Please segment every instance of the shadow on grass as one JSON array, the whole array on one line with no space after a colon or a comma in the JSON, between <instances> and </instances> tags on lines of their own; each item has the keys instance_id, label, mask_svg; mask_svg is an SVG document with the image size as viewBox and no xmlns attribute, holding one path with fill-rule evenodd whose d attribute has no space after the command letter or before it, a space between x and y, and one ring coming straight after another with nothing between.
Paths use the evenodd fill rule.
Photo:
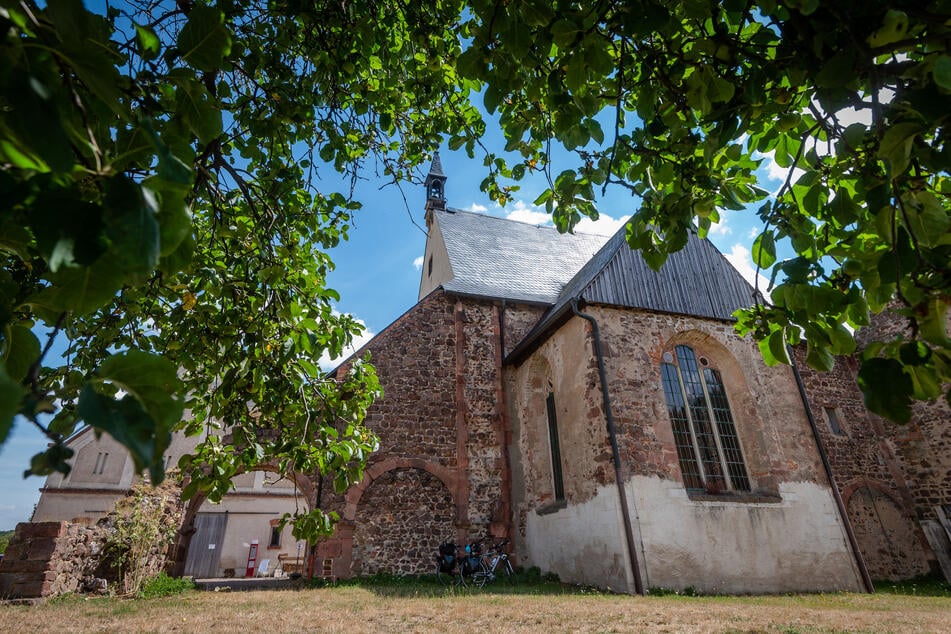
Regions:
<instances>
[{"instance_id":1,"label":"shadow on grass","mask_svg":"<svg viewBox=\"0 0 951 634\"><path fill-rule=\"evenodd\" d=\"M951 597L951 587L940 574L930 574L903 581L874 581L875 593L898 595L937 597Z\"/></svg>"},{"instance_id":2,"label":"shadow on grass","mask_svg":"<svg viewBox=\"0 0 951 634\"><path fill-rule=\"evenodd\" d=\"M437 579L434 575L412 576L397 576L383 573L371 576L341 580L334 583L318 580L311 582L310 587L316 588L327 587L358 587L384 597L416 597L425 598L488 595L584 595L603 594L597 589L560 583L555 575L540 576L537 571L528 571L516 575L515 581L510 583L500 579L486 584L482 589L470 584L464 586L452 583L448 584Z\"/></svg>"}]
</instances>

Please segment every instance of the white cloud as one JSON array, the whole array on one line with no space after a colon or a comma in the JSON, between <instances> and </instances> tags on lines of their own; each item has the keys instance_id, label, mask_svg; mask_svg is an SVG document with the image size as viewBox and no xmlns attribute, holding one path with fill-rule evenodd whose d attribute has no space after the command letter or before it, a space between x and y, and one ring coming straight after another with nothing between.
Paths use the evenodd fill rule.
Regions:
<instances>
[{"instance_id":1,"label":"white cloud","mask_svg":"<svg viewBox=\"0 0 951 634\"><path fill-rule=\"evenodd\" d=\"M364 327L364 331L361 335L354 337L350 345L344 348L341 356L337 357L331 358L328 351L323 352L318 362L321 369L327 371L332 369L337 366L339 362L351 356L364 345L370 341L376 334L367 329L364 321L354 317L355 321ZM334 310L334 315L340 315L338 311Z\"/></svg>"},{"instance_id":2,"label":"white cloud","mask_svg":"<svg viewBox=\"0 0 951 634\"><path fill-rule=\"evenodd\" d=\"M501 210L507 219L537 225L542 225L551 224L551 216L539 207L529 204L522 200L517 200L510 206Z\"/></svg>"},{"instance_id":3,"label":"white cloud","mask_svg":"<svg viewBox=\"0 0 951 634\"><path fill-rule=\"evenodd\" d=\"M753 154L755 159L764 158L763 168L764 166L768 180L777 181L781 184L771 193L774 195L778 193L779 189L785 182L789 173L789 168L784 168L778 165L774 158L774 152L763 154L757 153ZM795 183L805 172L801 169L797 168L793 168L793 175L790 182Z\"/></svg>"},{"instance_id":4,"label":"white cloud","mask_svg":"<svg viewBox=\"0 0 951 634\"><path fill-rule=\"evenodd\" d=\"M751 285L756 286L756 280L759 280L758 290L765 294L769 284L769 280L761 274L757 274L756 270L751 258L751 252L745 245L738 243L733 245L729 253L723 253L726 258Z\"/></svg>"},{"instance_id":5,"label":"white cloud","mask_svg":"<svg viewBox=\"0 0 951 634\"><path fill-rule=\"evenodd\" d=\"M522 200L516 200L504 208L496 206L495 214L500 214L507 219L539 226L549 226L553 224L551 215L546 212L543 207L533 205ZM617 232L626 223L627 218L617 219L602 213L597 221L586 218L582 218L576 226L575 231L580 233L610 236Z\"/></svg>"},{"instance_id":6,"label":"white cloud","mask_svg":"<svg viewBox=\"0 0 951 634\"><path fill-rule=\"evenodd\" d=\"M4 504L5 505L0 505L0 511L13 511L17 509L16 505Z\"/></svg>"},{"instance_id":7,"label":"white cloud","mask_svg":"<svg viewBox=\"0 0 951 634\"><path fill-rule=\"evenodd\" d=\"M483 213L489 210L486 206L476 203L474 203L464 210L475 213Z\"/></svg>"},{"instance_id":8,"label":"white cloud","mask_svg":"<svg viewBox=\"0 0 951 634\"><path fill-rule=\"evenodd\" d=\"M413 260L413 264L414 268L418 271L421 270L424 261L424 257L422 256L418 256Z\"/></svg>"},{"instance_id":9,"label":"white cloud","mask_svg":"<svg viewBox=\"0 0 951 634\"><path fill-rule=\"evenodd\" d=\"M627 222L627 218L616 219L601 213L598 220L594 221L589 218L583 218L576 226L575 231L581 233L592 234L606 236L612 236Z\"/></svg>"},{"instance_id":10,"label":"white cloud","mask_svg":"<svg viewBox=\"0 0 951 634\"><path fill-rule=\"evenodd\" d=\"M760 228L759 228L755 226L749 230L748 237L751 240L755 240L755 239L761 232Z\"/></svg>"},{"instance_id":11,"label":"white cloud","mask_svg":"<svg viewBox=\"0 0 951 634\"><path fill-rule=\"evenodd\" d=\"M712 224L708 234L713 237L722 237L732 233L732 228L729 224L735 211L731 210L722 209L718 211L720 219L718 223Z\"/></svg>"}]
</instances>

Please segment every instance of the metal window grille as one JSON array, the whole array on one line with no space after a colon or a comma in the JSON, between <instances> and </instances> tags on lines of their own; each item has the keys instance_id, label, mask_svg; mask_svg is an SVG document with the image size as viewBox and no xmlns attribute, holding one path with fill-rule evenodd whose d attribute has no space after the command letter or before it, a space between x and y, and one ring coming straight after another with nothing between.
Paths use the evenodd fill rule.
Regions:
<instances>
[{"instance_id":1,"label":"metal window grille","mask_svg":"<svg viewBox=\"0 0 951 634\"><path fill-rule=\"evenodd\" d=\"M674 434L675 444L686 488L713 490L727 489L749 491L750 484L729 403L720 373L712 368L700 369L695 352L689 346L676 346L676 363L664 363L661 368L663 385Z\"/></svg>"}]
</instances>

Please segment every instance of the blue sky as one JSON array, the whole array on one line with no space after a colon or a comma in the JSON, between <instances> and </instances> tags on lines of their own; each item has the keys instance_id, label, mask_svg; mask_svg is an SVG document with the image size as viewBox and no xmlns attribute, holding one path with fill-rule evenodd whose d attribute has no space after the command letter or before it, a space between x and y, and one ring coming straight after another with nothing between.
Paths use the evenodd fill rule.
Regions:
<instances>
[{"instance_id":1,"label":"blue sky","mask_svg":"<svg viewBox=\"0 0 951 634\"><path fill-rule=\"evenodd\" d=\"M376 180L370 175L358 185L356 195L365 205L355 216L349 240L331 252L337 267L329 279L329 285L341 294L338 310L354 315L365 324L367 332L358 345L387 326L416 302L425 243L423 211L426 194L422 186L404 184L401 191L393 186L381 187L382 179ZM463 151L453 152L443 149L441 159L447 179L446 191L447 203L451 207L506 217L534 224L550 224L544 211L530 204L543 191L543 182L523 182L513 201L503 210L478 189L486 171L480 158L469 159ZM0 481L6 490L0 501L0 530L12 529L18 521L28 521L44 480L36 477L23 479L22 474L31 456L44 448L45 438L22 419L15 423L10 439L0 448ZM754 270L749 250L760 225L753 211L733 212L725 211L720 224L711 231L711 240L749 280ZM590 233L612 234L636 208L636 200L624 193L608 191L607 197L599 201L600 221L596 224L586 221L578 230ZM767 161L763 169L763 186L774 191L785 177ZM568 167L555 165L555 172Z\"/></svg>"}]
</instances>

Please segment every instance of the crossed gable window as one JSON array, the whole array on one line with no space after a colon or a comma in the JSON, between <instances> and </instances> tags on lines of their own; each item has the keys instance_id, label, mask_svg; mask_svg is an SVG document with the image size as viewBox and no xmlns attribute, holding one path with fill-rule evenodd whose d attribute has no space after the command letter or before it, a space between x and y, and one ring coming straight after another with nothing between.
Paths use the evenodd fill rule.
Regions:
<instances>
[{"instance_id":1,"label":"crossed gable window","mask_svg":"<svg viewBox=\"0 0 951 634\"><path fill-rule=\"evenodd\" d=\"M664 392L673 429L676 449L687 490L704 490L710 492L719 492L725 490L750 491L750 484L733 418L720 372L709 365L706 359L699 360L693 349L681 344L675 348L675 355L665 355L665 362L661 367Z\"/></svg>"}]
</instances>

